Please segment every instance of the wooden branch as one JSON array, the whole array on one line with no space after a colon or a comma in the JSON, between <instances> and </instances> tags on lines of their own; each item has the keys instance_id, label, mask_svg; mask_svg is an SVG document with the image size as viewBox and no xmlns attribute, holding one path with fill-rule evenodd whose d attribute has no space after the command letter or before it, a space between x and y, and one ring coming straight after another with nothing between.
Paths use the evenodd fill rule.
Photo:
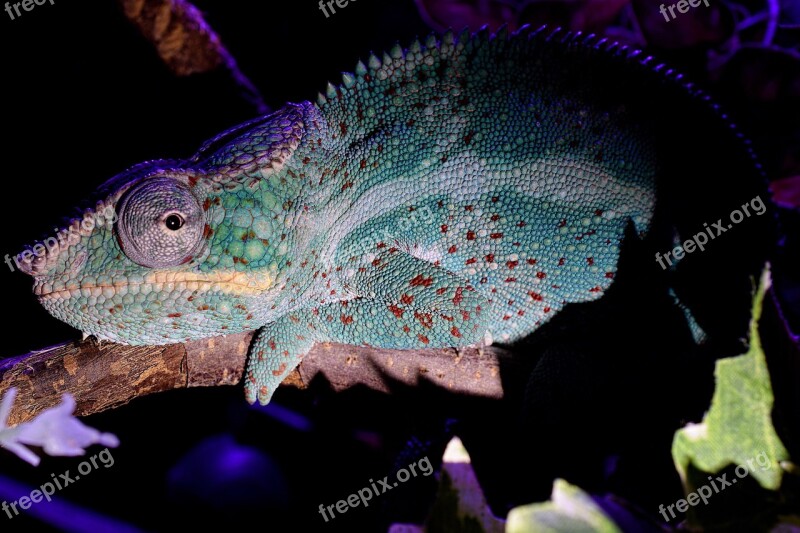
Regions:
<instances>
[{"instance_id":1,"label":"wooden branch","mask_svg":"<svg viewBox=\"0 0 800 533\"><path fill-rule=\"evenodd\" d=\"M256 87L239 68L235 60L222 43L218 35L205 20L202 13L187 0L118 0L126 17L132 22L146 39L152 43L161 59L176 76L184 76L209 72L219 68L225 68L234 82L242 89L244 97L253 105L260 114L266 114L269 109Z\"/></svg>"},{"instance_id":2,"label":"wooden branch","mask_svg":"<svg viewBox=\"0 0 800 533\"><path fill-rule=\"evenodd\" d=\"M248 348L254 332L238 334L164 346L126 346L107 342L99 343L92 338L85 341L65 343L47 349L0 361L0 398L9 387L18 387L18 395L8 423L14 425L30 419L43 410L59 403L63 392L70 392L77 399L76 415L83 416L120 406L139 396L177 388L238 384L243 374ZM304 388L319 374L323 375L336 391L361 384L378 391L389 392L396 384L415 385L422 379L454 392L499 399L504 395L499 370L501 359L509 357L510 353L494 347L434 350L386 350L325 343L317 344L282 384Z\"/></svg>"}]
</instances>

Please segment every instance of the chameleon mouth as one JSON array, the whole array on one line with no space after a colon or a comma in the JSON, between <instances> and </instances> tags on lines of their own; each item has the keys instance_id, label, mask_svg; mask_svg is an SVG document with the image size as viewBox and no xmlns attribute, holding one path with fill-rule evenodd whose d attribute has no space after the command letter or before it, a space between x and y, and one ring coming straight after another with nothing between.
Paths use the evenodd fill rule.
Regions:
<instances>
[{"instance_id":1,"label":"chameleon mouth","mask_svg":"<svg viewBox=\"0 0 800 533\"><path fill-rule=\"evenodd\" d=\"M150 287L150 291L170 293L185 291L221 292L226 294L242 296L257 296L272 287L273 277L266 273L249 273L224 270L205 274L190 272L160 272L149 274L143 281L100 284L69 285L57 288L48 282L34 287L34 294L42 300L61 299L70 299L74 297L97 297L102 296L109 298L130 293L137 294L144 285Z\"/></svg>"}]
</instances>

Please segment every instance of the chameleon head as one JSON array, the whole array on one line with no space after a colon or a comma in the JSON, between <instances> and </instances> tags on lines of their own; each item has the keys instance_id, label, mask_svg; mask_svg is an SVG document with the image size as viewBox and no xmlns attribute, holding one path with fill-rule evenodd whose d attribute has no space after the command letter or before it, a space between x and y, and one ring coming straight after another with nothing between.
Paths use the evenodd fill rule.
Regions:
<instances>
[{"instance_id":1,"label":"chameleon head","mask_svg":"<svg viewBox=\"0 0 800 533\"><path fill-rule=\"evenodd\" d=\"M270 294L277 269L269 243L273 238L272 226L266 222L254 228L252 212L255 203L250 192L230 190L211 179L204 179L202 170L174 168L154 162L138 166L108 182L106 198L68 226L32 249L46 250L26 262L20 261L23 271L34 276L34 291L45 308L57 318L101 339L133 344L161 344L255 329L269 319Z\"/></svg>"}]
</instances>

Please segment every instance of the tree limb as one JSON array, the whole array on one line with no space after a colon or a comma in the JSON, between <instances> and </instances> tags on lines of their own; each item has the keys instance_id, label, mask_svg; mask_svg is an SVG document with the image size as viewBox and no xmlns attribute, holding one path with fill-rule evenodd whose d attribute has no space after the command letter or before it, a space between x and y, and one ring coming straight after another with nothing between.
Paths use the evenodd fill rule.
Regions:
<instances>
[{"instance_id":1,"label":"tree limb","mask_svg":"<svg viewBox=\"0 0 800 533\"><path fill-rule=\"evenodd\" d=\"M127 346L107 342L99 343L93 339L68 343L0 361L0 398L9 387L18 387L18 396L8 421L10 426L32 419L41 411L59 403L62 393L70 392L77 401L76 416L83 416L120 406L139 396L179 388L238 384L244 372L246 357L253 331L226 336L163 346ZM499 399L504 395L500 377L500 360L508 359L509 353L496 347L431 350L389 350L326 343L317 344L282 384L305 389L318 374L322 374L336 391L361 384L378 391L388 392L398 384L414 386L422 379L454 392Z\"/></svg>"}]
</instances>

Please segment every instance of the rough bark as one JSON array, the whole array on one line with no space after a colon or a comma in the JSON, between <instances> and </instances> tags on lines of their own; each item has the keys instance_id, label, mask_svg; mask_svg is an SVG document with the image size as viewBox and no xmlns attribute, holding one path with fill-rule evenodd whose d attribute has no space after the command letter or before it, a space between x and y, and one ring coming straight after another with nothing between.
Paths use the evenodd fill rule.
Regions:
<instances>
[{"instance_id":1,"label":"rough bark","mask_svg":"<svg viewBox=\"0 0 800 533\"><path fill-rule=\"evenodd\" d=\"M247 351L253 331L227 336L162 346L127 346L90 339L68 343L0 361L0 397L10 387L18 387L18 395L8 423L14 425L32 418L41 411L58 403L64 391L73 394L77 402L76 415L83 416L120 406L139 396L179 388L238 384L244 372ZM500 363L509 353L495 347L433 350L388 350L327 343L316 345L297 368L284 380L283 385L305 388L320 373L337 391L361 384L378 391L388 392L397 384L414 385L424 380L454 392L501 399L503 391L500 375Z\"/></svg>"}]
</instances>

